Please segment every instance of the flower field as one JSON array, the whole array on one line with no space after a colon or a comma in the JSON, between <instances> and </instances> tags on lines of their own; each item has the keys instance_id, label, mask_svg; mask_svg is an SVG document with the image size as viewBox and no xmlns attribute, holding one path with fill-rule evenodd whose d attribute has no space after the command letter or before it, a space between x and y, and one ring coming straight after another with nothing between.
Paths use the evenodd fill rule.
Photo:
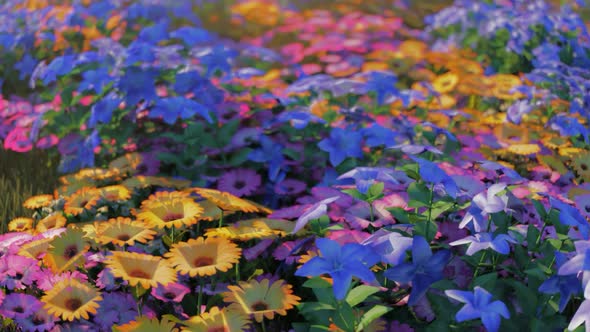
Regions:
<instances>
[{"instance_id":1,"label":"flower field","mask_svg":"<svg viewBox=\"0 0 590 332\"><path fill-rule=\"evenodd\" d=\"M351 331L590 331L590 28L585 1L469 0L415 2L403 0L339 1L207 0L58 1L46 0L6 1L0 3L0 304L0 331L257 331Z\"/></svg>"}]
</instances>

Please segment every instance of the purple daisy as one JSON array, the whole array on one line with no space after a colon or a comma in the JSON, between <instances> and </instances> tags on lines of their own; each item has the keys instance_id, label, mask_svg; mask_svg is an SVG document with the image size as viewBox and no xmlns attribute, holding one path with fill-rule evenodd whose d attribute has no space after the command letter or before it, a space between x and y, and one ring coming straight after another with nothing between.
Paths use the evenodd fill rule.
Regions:
<instances>
[{"instance_id":1,"label":"purple daisy","mask_svg":"<svg viewBox=\"0 0 590 332\"><path fill-rule=\"evenodd\" d=\"M125 324L134 319L137 315L136 303L131 294L129 294L118 292L113 292L109 293L105 293L95 316L94 321L104 329L107 330L116 324Z\"/></svg>"},{"instance_id":2,"label":"purple daisy","mask_svg":"<svg viewBox=\"0 0 590 332\"><path fill-rule=\"evenodd\" d=\"M151 295L160 300L166 302L171 302L180 303L185 295L190 292L190 288L178 282L170 283L166 285L158 284L158 287L151 289Z\"/></svg>"},{"instance_id":3,"label":"purple daisy","mask_svg":"<svg viewBox=\"0 0 590 332\"><path fill-rule=\"evenodd\" d=\"M13 255L7 255L0 258L0 277L0 286L3 286L10 290L19 289L23 289L32 284L39 276L40 269L35 260L23 256Z\"/></svg>"},{"instance_id":4,"label":"purple daisy","mask_svg":"<svg viewBox=\"0 0 590 332\"><path fill-rule=\"evenodd\" d=\"M0 315L8 318L19 319L26 319L36 312L42 308L42 303L34 296L26 294L20 293L12 293L7 295L4 300L0 306Z\"/></svg>"},{"instance_id":5,"label":"purple daisy","mask_svg":"<svg viewBox=\"0 0 590 332\"><path fill-rule=\"evenodd\" d=\"M304 182L294 179L286 179L274 185L274 189L277 194L284 195L295 195L299 194L305 190L307 186Z\"/></svg>"},{"instance_id":6,"label":"purple daisy","mask_svg":"<svg viewBox=\"0 0 590 332\"><path fill-rule=\"evenodd\" d=\"M256 190L258 189L261 183L261 178L254 170L240 168L229 171L220 177L218 181L218 189L232 194L239 197L250 195Z\"/></svg>"},{"instance_id":7,"label":"purple daisy","mask_svg":"<svg viewBox=\"0 0 590 332\"><path fill-rule=\"evenodd\" d=\"M28 332L38 332L48 331L54 327L55 323L55 316L48 314L46 310L40 309L30 316L31 317L15 319L15 321L23 331Z\"/></svg>"}]
</instances>

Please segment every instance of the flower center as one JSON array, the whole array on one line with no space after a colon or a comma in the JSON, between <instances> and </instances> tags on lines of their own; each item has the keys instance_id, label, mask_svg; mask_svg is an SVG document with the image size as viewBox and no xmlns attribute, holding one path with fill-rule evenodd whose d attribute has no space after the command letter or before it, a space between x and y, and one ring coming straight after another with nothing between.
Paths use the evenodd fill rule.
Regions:
<instances>
[{"instance_id":1,"label":"flower center","mask_svg":"<svg viewBox=\"0 0 590 332\"><path fill-rule=\"evenodd\" d=\"M24 313L24 308L20 306L18 306L14 308L13 311L19 313Z\"/></svg>"},{"instance_id":2,"label":"flower center","mask_svg":"<svg viewBox=\"0 0 590 332\"><path fill-rule=\"evenodd\" d=\"M167 213L162 219L163 221L168 222L179 219L183 218L183 214L179 213Z\"/></svg>"},{"instance_id":3,"label":"flower center","mask_svg":"<svg viewBox=\"0 0 590 332\"><path fill-rule=\"evenodd\" d=\"M71 245L65 248L63 256L68 259L70 259L72 258L78 254L78 249L76 245L74 244L75 245Z\"/></svg>"},{"instance_id":4,"label":"flower center","mask_svg":"<svg viewBox=\"0 0 590 332\"><path fill-rule=\"evenodd\" d=\"M75 311L82 306L82 302L80 299L76 298L70 298L72 299L68 299L65 303L65 308L71 311Z\"/></svg>"},{"instance_id":5,"label":"flower center","mask_svg":"<svg viewBox=\"0 0 590 332\"><path fill-rule=\"evenodd\" d=\"M118 236L117 239L121 241L128 241L130 238L131 237L127 234L122 234Z\"/></svg>"},{"instance_id":6,"label":"flower center","mask_svg":"<svg viewBox=\"0 0 590 332\"><path fill-rule=\"evenodd\" d=\"M237 189L241 189L245 187L246 185L245 181L239 180L235 182L234 187Z\"/></svg>"},{"instance_id":7,"label":"flower center","mask_svg":"<svg viewBox=\"0 0 590 332\"><path fill-rule=\"evenodd\" d=\"M37 314L35 314L32 319L32 324L36 326L41 325L46 323L46 320L41 316Z\"/></svg>"},{"instance_id":8,"label":"flower center","mask_svg":"<svg viewBox=\"0 0 590 332\"><path fill-rule=\"evenodd\" d=\"M136 269L128 273L129 276L138 278L149 279L151 278L151 276L143 270Z\"/></svg>"},{"instance_id":9,"label":"flower center","mask_svg":"<svg viewBox=\"0 0 590 332\"><path fill-rule=\"evenodd\" d=\"M265 302L259 301L251 305L251 309L254 311L263 311L268 309L268 305Z\"/></svg>"},{"instance_id":10,"label":"flower center","mask_svg":"<svg viewBox=\"0 0 590 332\"><path fill-rule=\"evenodd\" d=\"M223 326L215 326L213 327L209 327L207 330L207 332L227 332L229 331L228 328L227 328Z\"/></svg>"},{"instance_id":11,"label":"flower center","mask_svg":"<svg viewBox=\"0 0 590 332\"><path fill-rule=\"evenodd\" d=\"M172 292L167 292L164 294L164 298L169 299L174 299L176 296L176 294Z\"/></svg>"},{"instance_id":12,"label":"flower center","mask_svg":"<svg viewBox=\"0 0 590 332\"><path fill-rule=\"evenodd\" d=\"M193 266L196 267L201 267L213 265L214 261L211 257L206 257L198 257L193 260Z\"/></svg>"}]
</instances>

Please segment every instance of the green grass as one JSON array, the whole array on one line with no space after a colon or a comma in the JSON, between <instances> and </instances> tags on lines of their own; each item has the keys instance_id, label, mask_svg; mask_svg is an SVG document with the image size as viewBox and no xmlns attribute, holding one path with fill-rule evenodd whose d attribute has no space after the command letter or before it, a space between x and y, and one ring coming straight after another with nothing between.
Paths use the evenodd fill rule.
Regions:
<instances>
[{"instance_id":1,"label":"green grass","mask_svg":"<svg viewBox=\"0 0 590 332\"><path fill-rule=\"evenodd\" d=\"M35 150L25 153L17 153L0 149L0 234L6 232L7 222L16 217L32 216L32 211L22 207L22 202L32 195L52 193L57 184L58 174L56 170L57 166L57 159L51 159L45 151Z\"/></svg>"}]
</instances>

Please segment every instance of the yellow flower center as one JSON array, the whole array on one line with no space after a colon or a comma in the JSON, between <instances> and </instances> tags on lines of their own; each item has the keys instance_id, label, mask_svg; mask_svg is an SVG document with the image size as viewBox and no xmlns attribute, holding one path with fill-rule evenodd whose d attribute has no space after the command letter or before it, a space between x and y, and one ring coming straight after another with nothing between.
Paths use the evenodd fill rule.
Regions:
<instances>
[{"instance_id":1,"label":"yellow flower center","mask_svg":"<svg viewBox=\"0 0 590 332\"><path fill-rule=\"evenodd\" d=\"M167 213L162 219L163 221L168 222L179 219L183 218L183 214L177 213Z\"/></svg>"},{"instance_id":2,"label":"yellow flower center","mask_svg":"<svg viewBox=\"0 0 590 332\"><path fill-rule=\"evenodd\" d=\"M198 257L193 260L193 266L196 267L200 267L209 266L214 264L214 260L210 257Z\"/></svg>"},{"instance_id":3,"label":"yellow flower center","mask_svg":"<svg viewBox=\"0 0 590 332\"><path fill-rule=\"evenodd\" d=\"M127 274L132 277L147 279L150 279L151 277L149 274L144 271L137 269L132 271L131 272Z\"/></svg>"}]
</instances>

